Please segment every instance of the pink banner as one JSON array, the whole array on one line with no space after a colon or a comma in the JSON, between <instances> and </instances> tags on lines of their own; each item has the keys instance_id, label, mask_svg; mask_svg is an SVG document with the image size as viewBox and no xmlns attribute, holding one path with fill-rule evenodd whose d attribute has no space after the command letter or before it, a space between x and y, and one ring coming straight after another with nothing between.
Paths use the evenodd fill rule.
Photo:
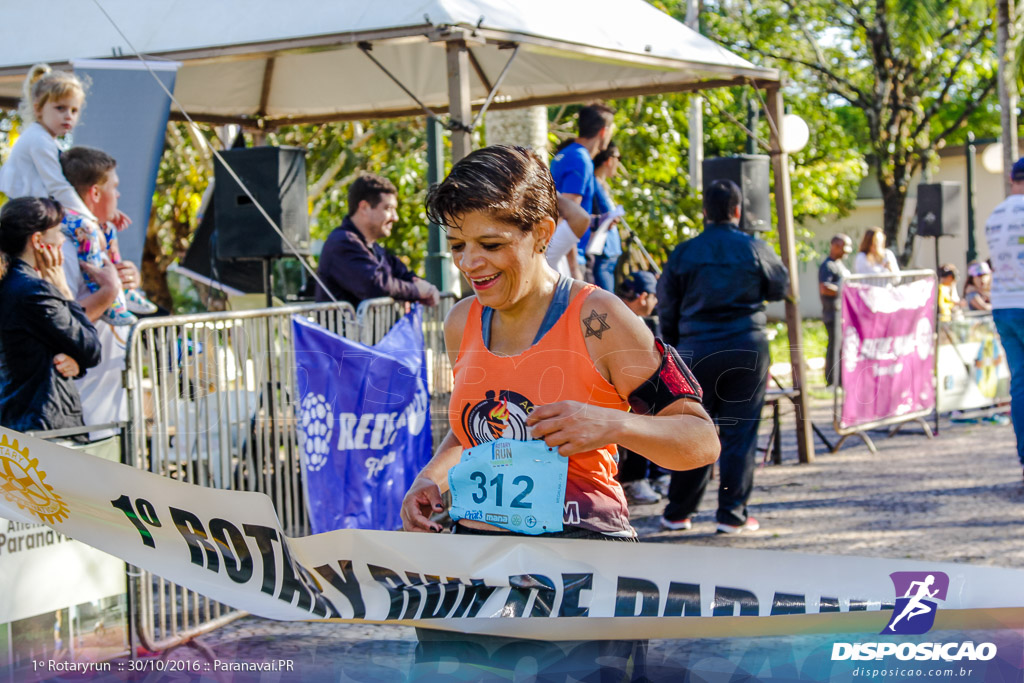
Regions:
<instances>
[{"instance_id":1,"label":"pink banner","mask_svg":"<svg viewBox=\"0 0 1024 683\"><path fill-rule=\"evenodd\" d=\"M933 277L895 286L877 286L854 282L844 284L841 304L842 336L842 368L841 381L844 393L840 425L843 429L932 410L935 404L934 373L934 328L937 286Z\"/></svg>"}]
</instances>

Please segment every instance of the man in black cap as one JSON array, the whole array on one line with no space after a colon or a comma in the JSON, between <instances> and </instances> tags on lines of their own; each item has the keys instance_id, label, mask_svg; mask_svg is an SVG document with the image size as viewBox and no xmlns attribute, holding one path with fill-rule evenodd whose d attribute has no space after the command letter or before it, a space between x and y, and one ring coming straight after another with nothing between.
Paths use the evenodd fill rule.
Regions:
<instances>
[{"instance_id":1,"label":"man in black cap","mask_svg":"<svg viewBox=\"0 0 1024 683\"><path fill-rule=\"evenodd\" d=\"M649 271L637 271L626 276L616 289L616 293L626 306L644 320L655 336L660 336L657 317L653 315L657 304L657 277Z\"/></svg>"},{"instance_id":2,"label":"man in black cap","mask_svg":"<svg viewBox=\"0 0 1024 683\"><path fill-rule=\"evenodd\" d=\"M1020 463L1024 467L1024 260L1019 258L1024 240L1024 158L1020 158L1010 170L1011 194L993 210L986 224L985 231L993 268L991 290L992 313L1010 371L1011 416L1017 443L1017 452Z\"/></svg>"},{"instance_id":3,"label":"man in black cap","mask_svg":"<svg viewBox=\"0 0 1024 683\"><path fill-rule=\"evenodd\" d=\"M783 299L788 285L788 271L770 245L760 239L739 229L742 201L741 190L731 180L712 181L704 197L705 228L701 234L676 246L658 283L658 308L664 342L675 345L703 388L703 405L718 425L721 443L719 500L716 518L718 533L735 534L759 529L760 524L747 512L747 503L753 488L757 433L765 397L769 360L764 302ZM684 530L691 528L691 517L697 510L711 475L712 466L672 474L667 506L660 522L665 529Z\"/></svg>"}]
</instances>

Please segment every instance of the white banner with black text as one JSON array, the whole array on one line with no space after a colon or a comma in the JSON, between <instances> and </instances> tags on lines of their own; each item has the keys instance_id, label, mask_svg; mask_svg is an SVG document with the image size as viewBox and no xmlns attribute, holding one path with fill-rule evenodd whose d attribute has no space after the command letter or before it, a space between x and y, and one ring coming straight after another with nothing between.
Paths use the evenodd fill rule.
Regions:
<instances>
[{"instance_id":1,"label":"white banner with black text","mask_svg":"<svg viewBox=\"0 0 1024 683\"><path fill-rule=\"evenodd\" d=\"M398 623L436 629L551 640L744 636L801 633L879 632L894 614L899 583L893 575L937 575L945 591L934 625L947 628L997 628L1024 623L1024 571L957 564L698 547L683 545L422 534L382 531L340 530L297 539L284 536L269 497L259 493L215 490L175 481L0 428L0 517L52 526L54 530L238 609L278 620L348 620Z\"/></svg>"}]
</instances>

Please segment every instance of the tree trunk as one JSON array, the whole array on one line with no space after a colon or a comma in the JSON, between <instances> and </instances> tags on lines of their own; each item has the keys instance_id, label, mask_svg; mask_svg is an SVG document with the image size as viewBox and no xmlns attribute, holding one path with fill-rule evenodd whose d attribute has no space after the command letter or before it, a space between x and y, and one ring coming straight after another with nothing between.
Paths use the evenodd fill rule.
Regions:
<instances>
[{"instance_id":1,"label":"tree trunk","mask_svg":"<svg viewBox=\"0 0 1024 683\"><path fill-rule=\"evenodd\" d=\"M898 183L888 184L880 182L883 204L883 223L882 227L885 233L887 246L899 255L902 251L899 247L898 236L904 213L907 192L905 183ZM901 258L901 267L906 265Z\"/></svg>"},{"instance_id":2,"label":"tree trunk","mask_svg":"<svg viewBox=\"0 0 1024 683\"><path fill-rule=\"evenodd\" d=\"M487 145L510 144L531 148L547 162L548 153L547 149L548 141L547 109L544 105L518 109L490 111L486 113L486 141Z\"/></svg>"},{"instance_id":3,"label":"tree trunk","mask_svg":"<svg viewBox=\"0 0 1024 683\"><path fill-rule=\"evenodd\" d=\"M998 56L998 89L1001 114L1001 123L1003 150L1003 172L1004 192L1007 197L1010 193L1009 170L1018 156L1017 119L1018 94L1016 84L1016 75L1012 67L1012 52L1009 47L1013 39L1012 32L1015 15L1013 0L998 0L997 48Z\"/></svg>"},{"instance_id":4,"label":"tree trunk","mask_svg":"<svg viewBox=\"0 0 1024 683\"><path fill-rule=\"evenodd\" d=\"M140 274L147 297L159 305L173 312L173 305L167 278L166 268L168 264L162 252L159 225L159 221L155 216L155 206L151 213L147 235L144 244L142 260L140 266Z\"/></svg>"}]
</instances>

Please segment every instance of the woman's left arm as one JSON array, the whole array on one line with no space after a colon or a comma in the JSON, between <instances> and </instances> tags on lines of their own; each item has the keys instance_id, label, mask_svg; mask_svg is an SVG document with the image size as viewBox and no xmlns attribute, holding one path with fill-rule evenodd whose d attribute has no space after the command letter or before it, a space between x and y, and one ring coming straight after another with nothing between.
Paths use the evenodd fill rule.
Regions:
<instances>
[{"instance_id":1,"label":"woman's left arm","mask_svg":"<svg viewBox=\"0 0 1024 683\"><path fill-rule=\"evenodd\" d=\"M536 407L527 421L535 437L542 437L549 446L558 447L560 453L567 456L612 444L619 444L646 457L657 464L672 470L692 469L714 462L719 455L720 445L715 427L700 402L693 398L681 397L653 407L653 415L644 415L572 401L563 401ZM619 395L628 398L650 379L657 381L665 359L656 346L653 336L642 320L610 293L596 290L587 298L581 322L588 350L597 370L612 384Z\"/></svg>"}]
</instances>

